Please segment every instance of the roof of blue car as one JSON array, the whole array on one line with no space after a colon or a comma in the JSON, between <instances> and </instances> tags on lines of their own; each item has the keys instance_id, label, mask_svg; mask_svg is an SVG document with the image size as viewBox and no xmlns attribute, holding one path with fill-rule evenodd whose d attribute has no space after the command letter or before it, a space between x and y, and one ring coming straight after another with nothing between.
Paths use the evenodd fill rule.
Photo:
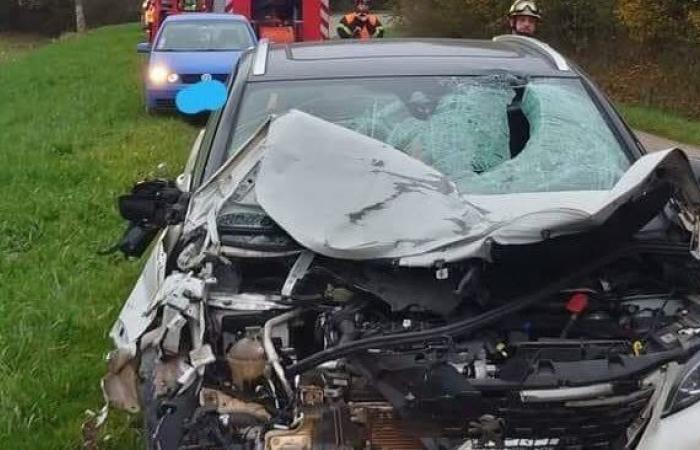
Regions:
<instances>
[{"instance_id":1,"label":"roof of blue car","mask_svg":"<svg viewBox=\"0 0 700 450\"><path fill-rule=\"evenodd\" d=\"M175 21L218 21L225 20L240 21L247 22L248 20L245 16L233 14L202 13L184 13L180 14L174 15L167 17L166 21L170 22Z\"/></svg>"}]
</instances>

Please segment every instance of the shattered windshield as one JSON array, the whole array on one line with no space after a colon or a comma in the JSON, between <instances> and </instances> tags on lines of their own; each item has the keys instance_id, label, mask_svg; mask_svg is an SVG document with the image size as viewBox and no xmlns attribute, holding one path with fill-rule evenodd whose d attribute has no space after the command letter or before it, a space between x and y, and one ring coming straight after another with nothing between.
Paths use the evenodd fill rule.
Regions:
<instances>
[{"instance_id":1,"label":"shattered windshield","mask_svg":"<svg viewBox=\"0 0 700 450\"><path fill-rule=\"evenodd\" d=\"M526 79L507 74L496 74L489 76L467 77L405 77L394 79L359 79L268 82L251 84L247 87L229 150L229 155L236 152L270 115L278 115L296 109L378 140L436 169L454 182L462 194L497 194L586 190L609 190L631 165L621 146L580 81L566 78L538 78Z\"/></svg>"}]
</instances>

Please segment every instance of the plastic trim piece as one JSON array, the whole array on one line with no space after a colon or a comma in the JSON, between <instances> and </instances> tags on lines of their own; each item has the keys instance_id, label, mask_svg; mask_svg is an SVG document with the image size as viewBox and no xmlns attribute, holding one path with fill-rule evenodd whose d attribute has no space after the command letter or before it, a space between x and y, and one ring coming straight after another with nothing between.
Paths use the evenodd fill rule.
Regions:
<instances>
[{"instance_id":1,"label":"plastic trim piece","mask_svg":"<svg viewBox=\"0 0 700 450\"><path fill-rule=\"evenodd\" d=\"M270 43L268 39L263 39L259 41L259 42L255 56L253 66L253 75L258 76L265 75L267 67L267 63L269 48Z\"/></svg>"},{"instance_id":2,"label":"plastic trim piece","mask_svg":"<svg viewBox=\"0 0 700 450\"><path fill-rule=\"evenodd\" d=\"M572 71L568 63L564 57L550 46L536 39L530 37L518 35L501 35L493 38L493 42L509 42L525 44L525 45L538 51L546 55L560 71Z\"/></svg>"}]
</instances>

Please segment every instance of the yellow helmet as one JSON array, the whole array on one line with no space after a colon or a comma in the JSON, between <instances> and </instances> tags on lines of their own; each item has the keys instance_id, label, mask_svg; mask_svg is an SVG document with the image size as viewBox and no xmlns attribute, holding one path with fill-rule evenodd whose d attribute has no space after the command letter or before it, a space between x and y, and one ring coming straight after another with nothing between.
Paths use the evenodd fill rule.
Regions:
<instances>
[{"instance_id":1,"label":"yellow helmet","mask_svg":"<svg viewBox=\"0 0 700 450\"><path fill-rule=\"evenodd\" d=\"M542 20L541 12L534 0L516 0L512 5L509 12L509 17L524 16L530 16Z\"/></svg>"}]
</instances>

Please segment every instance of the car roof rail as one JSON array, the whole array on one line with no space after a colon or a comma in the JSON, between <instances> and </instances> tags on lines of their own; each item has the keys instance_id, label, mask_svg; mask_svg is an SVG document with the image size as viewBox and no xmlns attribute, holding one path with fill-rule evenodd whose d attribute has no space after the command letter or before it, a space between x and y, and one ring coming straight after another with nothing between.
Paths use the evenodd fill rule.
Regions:
<instances>
[{"instance_id":1,"label":"car roof rail","mask_svg":"<svg viewBox=\"0 0 700 450\"><path fill-rule=\"evenodd\" d=\"M269 51L269 47L270 43L269 39L264 38L259 41L258 44L254 59L253 68L253 75L259 76L260 75L265 75L267 67L267 62Z\"/></svg>"},{"instance_id":2,"label":"car roof rail","mask_svg":"<svg viewBox=\"0 0 700 450\"><path fill-rule=\"evenodd\" d=\"M509 42L522 44L530 48L535 50L549 58L558 70L563 71L570 71L571 69L569 64L563 56L547 44L534 38L526 36L512 34L510 35L501 35L493 38L493 42Z\"/></svg>"}]
</instances>

